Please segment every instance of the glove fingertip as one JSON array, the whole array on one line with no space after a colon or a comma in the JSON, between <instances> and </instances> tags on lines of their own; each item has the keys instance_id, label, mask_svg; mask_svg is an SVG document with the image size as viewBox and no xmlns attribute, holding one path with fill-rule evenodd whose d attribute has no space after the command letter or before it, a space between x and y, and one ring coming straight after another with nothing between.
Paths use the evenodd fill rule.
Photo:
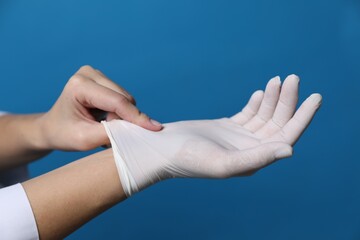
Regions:
<instances>
[{"instance_id":1,"label":"glove fingertip","mask_svg":"<svg viewBox=\"0 0 360 240\"><path fill-rule=\"evenodd\" d=\"M275 151L275 157L276 159L280 159L290 157L293 155L293 149L290 145L286 144L282 145L284 146L278 147Z\"/></svg>"}]
</instances>

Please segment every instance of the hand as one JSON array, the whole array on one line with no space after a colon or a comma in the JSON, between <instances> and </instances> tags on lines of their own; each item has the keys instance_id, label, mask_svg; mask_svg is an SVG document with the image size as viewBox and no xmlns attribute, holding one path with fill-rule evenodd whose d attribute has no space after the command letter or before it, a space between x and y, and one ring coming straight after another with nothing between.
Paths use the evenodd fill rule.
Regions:
<instances>
[{"instance_id":1,"label":"hand","mask_svg":"<svg viewBox=\"0 0 360 240\"><path fill-rule=\"evenodd\" d=\"M290 157L292 153L292 147L310 122L321 103L321 95L314 94L304 101L295 114L298 97L298 86L299 80L297 76L291 75L285 81L282 87L279 77L271 79L267 85L265 92L258 91L253 94L248 103L241 112L232 117L213 120L185 121L165 124L164 130L158 133L147 131L127 122L119 121L104 122L107 132L112 144L115 158L124 191L129 196L154 183L168 178L181 177L224 178L249 175L281 158Z\"/></svg>"},{"instance_id":2,"label":"hand","mask_svg":"<svg viewBox=\"0 0 360 240\"><path fill-rule=\"evenodd\" d=\"M48 112L39 119L41 126L43 126L44 144L48 149L71 150L88 150L109 143L109 141L102 125L98 122L94 113L108 112L107 119L123 119L149 130L158 131L162 129L161 125L147 116L136 108L134 98L125 90L113 82L100 72L89 66L84 66L79 69L66 85L61 95L49 112Z\"/></svg>"}]
</instances>

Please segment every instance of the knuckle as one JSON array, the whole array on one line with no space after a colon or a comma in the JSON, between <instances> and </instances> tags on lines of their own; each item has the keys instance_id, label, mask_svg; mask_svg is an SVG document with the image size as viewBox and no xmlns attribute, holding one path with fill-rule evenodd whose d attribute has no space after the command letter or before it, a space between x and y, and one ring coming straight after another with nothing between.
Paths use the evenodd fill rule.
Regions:
<instances>
[{"instance_id":1,"label":"knuckle","mask_svg":"<svg viewBox=\"0 0 360 240\"><path fill-rule=\"evenodd\" d=\"M68 83L70 86L75 87L83 85L87 80L88 79L84 76L80 74L76 74L74 75L70 78L70 79Z\"/></svg>"},{"instance_id":2,"label":"knuckle","mask_svg":"<svg viewBox=\"0 0 360 240\"><path fill-rule=\"evenodd\" d=\"M134 110L132 105L126 97L122 96L118 96L114 101L115 111L120 117L125 119L131 122L133 122L135 121L135 117L137 117L137 111L135 111ZM134 109L136 110L136 108Z\"/></svg>"},{"instance_id":3,"label":"knuckle","mask_svg":"<svg viewBox=\"0 0 360 240\"><path fill-rule=\"evenodd\" d=\"M132 95L128 94L129 101L133 103L135 105L136 105L136 101L134 97Z\"/></svg>"},{"instance_id":4,"label":"knuckle","mask_svg":"<svg viewBox=\"0 0 360 240\"><path fill-rule=\"evenodd\" d=\"M84 65L80 67L79 71L92 71L95 69L89 65Z\"/></svg>"},{"instance_id":5,"label":"knuckle","mask_svg":"<svg viewBox=\"0 0 360 240\"><path fill-rule=\"evenodd\" d=\"M115 101L115 103L119 106L123 106L128 105L129 102L127 98L123 96L118 96Z\"/></svg>"},{"instance_id":6,"label":"knuckle","mask_svg":"<svg viewBox=\"0 0 360 240\"><path fill-rule=\"evenodd\" d=\"M141 112L137 111L137 113L132 116L132 120L131 121L136 124L139 125L143 125L143 123L144 123L150 118L147 115Z\"/></svg>"},{"instance_id":7,"label":"knuckle","mask_svg":"<svg viewBox=\"0 0 360 240\"><path fill-rule=\"evenodd\" d=\"M149 118L145 113L141 112L139 114L139 118L145 120L149 120Z\"/></svg>"}]
</instances>

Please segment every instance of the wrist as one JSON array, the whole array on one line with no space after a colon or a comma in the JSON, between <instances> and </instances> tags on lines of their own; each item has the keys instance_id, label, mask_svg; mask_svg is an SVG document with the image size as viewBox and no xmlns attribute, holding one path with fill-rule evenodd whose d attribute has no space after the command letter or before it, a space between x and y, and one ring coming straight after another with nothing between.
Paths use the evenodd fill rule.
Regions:
<instances>
[{"instance_id":1,"label":"wrist","mask_svg":"<svg viewBox=\"0 0 360 240\"><path fill-rule=\"evenodd\" d=\"M37 151L48 151L53 150L50 143L48 135L47 126L44 116L46 115L42 113L40 114L34 114L27 116L28 120L28 124L25 124L23 131L23 132L27 134L24 134L25 138L24 139L29 147L30 148Z\"/></svg>"}]
</instances>

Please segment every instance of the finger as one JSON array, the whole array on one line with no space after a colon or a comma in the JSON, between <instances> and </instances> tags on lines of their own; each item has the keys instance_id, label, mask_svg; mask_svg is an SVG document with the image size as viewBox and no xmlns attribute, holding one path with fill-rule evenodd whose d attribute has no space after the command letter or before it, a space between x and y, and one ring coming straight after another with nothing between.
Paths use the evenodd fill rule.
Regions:
<instances>
[{"instance_id":1,"label":"finger","mask_svg":"<svg viewBox=\"0 0 360 240\"><path fill-rule=\"evenodd\" d=\"M100 71L98 70L95 71L99 74L99 78L95 78L94 80L100 84L107 87L124 95L132 104L136 105L136 101L132 95L126 90L125 89L109 79L109 78Z\"/></svg>"},{"instance_id":2,"label":"finger","mask_svg":"<svg viewBox=\"0 0 360 240\"><path fill-rule=\"evenodd\" d=\"M125 96L129 101L135 105L136 105L136 102L133 96L127 91L123 88L112 81L108 78L101 72L98 70L96 70L90 66L87 65L80 68L77 73L82 75L93 80L99 84L103 86L113 90Z\"/></svg>"},{"instance_id":3,"label":"finger","mask_svg":"<svg viewBox=\"0 0 360 240\"><path fill-rule=\"evenodd\" d=\"M270 136L281 129L291 118L295 114L296 107L298 100L299 80L298 76L294 75L289 75L286 79L282 85L279 100L277 103L275 111L273 116L263 127L256 131L256 135L261 138Z\"/></svg>"},{"instance_id":4,"label":"finger","mask_svg":"<svg viewBox=\"0 0 360 240\"><path fill-rule=\"evenodd\" d=\"M231 117L232 120L241 125L242 125L251 119L257 112L260 106L261 102L263 98L264 92L261 90L257 90L259 91L254 92L250 98L250 99L247 104L242 110L242 111L238 113Z\"/></svg>"},{"instance_id":5,"label":"finger","mask_svg":"<svg viewBox=\"0 0 360 240\"><path fill-rule=\"evenodd\" d=\"M95 108L112 113L114 113L123 119L145 128L149 130L157 131L162 129L162 125L156 121L151 119L145 114L141 112L126 98L122 95L117 92L105 87L98 84L93 81L83 81L83 83L77 86L76 97L77 101L87 108Z\"/></svg>"},{"instance_id":6,"label":"finger","mask_svg":"<svg viewBox=\"0 0 360 240\"><path fill-rule=\"evenodd\" d=\"M225 171L228 175L225 177L235 176L239 176L250 172L255 171L267 166L272 163L276 160L292 156L293 151L291 146L285 143L281 142L273 142L259 145L259 146L239 151L231 151L227 159Z\"/></svg>"},{"instance_id":7,"label":"finger","mask_svg":"<svg viewBox=\"0 0 360 240\"><path fill-rule=\"evenodd\" d=\"M322 96L316 93L307 98L296 112L295 114L282 129L277 132L269 138L265 140L266 142L273 141L283 141L289 144L294 145L301 135L305 130L310 123L321 104L322 100Z\"/></svg>"},{"instance_id":8,"label":"finger","mask_svg":"<svg viewBox=\"0 0 360 240\"><path fill-rule=\"evenodd\" d=\"M117 114L113 113L109 113L106 118L106 121L110 121L116 119L121 119Z\"/></svg>"},{"instance_id":9,"label":"finger","mask_svg":"<svg viewBox=\"0 0 360 240\"><path fill-rule=\"evenodd\" d=\"M263 126L273 115L277 102L279 98L281 82L279 77L274 77L267 84L263 99L259 109L258 113L244 125L245 128L252 132L256 131L257 130Z\"/></svg>"}]
</instances>

